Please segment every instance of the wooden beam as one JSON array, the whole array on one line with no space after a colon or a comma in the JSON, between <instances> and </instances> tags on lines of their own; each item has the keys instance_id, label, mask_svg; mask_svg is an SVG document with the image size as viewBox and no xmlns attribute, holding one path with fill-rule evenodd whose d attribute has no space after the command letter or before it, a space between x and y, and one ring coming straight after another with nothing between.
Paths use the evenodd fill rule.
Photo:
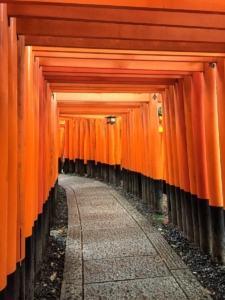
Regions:
<instances>
[{"instance_id":1,"label":"wooden beam","mask_svg":"<svg viewBox=\"0 0 225 300\"><path fill-rule=\"evenodd\" d=\"M8 15L15 17L25 17L54 19L94 21L102 22L125 23L140 25L156 25L190 27L213 29L224 29L224 15L222 14L193 12L179 11L165 11L153 9L154 10L147 10L141 9L137 10L133 10L121 7L104 7L60 5L50 4L52 5L44 5L10 4L9 2L8 9Z\"/></svg>"},{"instance_id":2,"label":"wooden beam","mask_svg":"<svg viewBox=\"0 0 225 300\"><path fill-rule=\"evenodd\" d=\"M66 58L89 59L93 59L100 60L104 59L111 60L122 61L126 60L141 61L174 61L202 62L210 62L214 61L215 62L217 61L217 57L207 56L194 56L172 55L154 55L148 54L150 55L130 54L117 54L95 53L89 53L65 52L61 52L45 51L44 49L41 51L33 51L35 57L43 57L47 58L48 57L52 58L56 57L61 58Z\"/></svg>"},{"instance_id":3,"label":"wooden beam","mask_svg":"<svg viewBox=\"0 0 225 300\"><path fill-rule=\"evenodd\" d=\"M192 42L194 41L189 42L159 41L158 39L149 41L150 40L129 40L111 39L81 38L60 37L44 36L38 36L26 35L25 40L25 44L28 46L40 46L55 47L74 48L97 49L124 50L128 51L132 50L139 51L160 51L183 52L187 53L188 52L225 53L225 43L212 43L211 41L206 43Z\"/></svg>"},{"instance_id":4,"label":"wooden beam","mask_svg":"<svg viewBox=\"0 0 225 300\"><path fill-rule=\"evenodd\" d=\"M111 7L115 6L119 7L142 8L167 10L180 10L191 11L212 12L221 12L225 13L225 2L222 0L217 0L213 2L210 0L199 0L194 2L189 0L178 1L164 0L151 1L141 0L138 1L134 0L0 0L4 3L15 3L40 4L38 3L47 4L61 4L66 5L70 4L77 5L105 6L109 6Z\"/></svg>"},{"instance_id":5,"label":"wooden beam","mask_svg":"<svg viewBox=\"0 0 225 300\"><path fill-rule=\"evenodd\" d=\"M55 20L43 19L17 18L17 33L23 35L66 37L81 38L94 38L103 39L107 38L125 40L151 40L181 42L196 42L225 43L225 37L224 30L180 27L171 27L151 25L152 26L142 25L137 26L132 24L103 23L93 22L75 21Z\"/></svg>"},{"instance_id":6,"label":"wooden beam","mask_svg":"<svg viewBox=\"0 0 225 300\"><path fill-rule=\"evenodd\" d=\"M116 62L105 60L97 61L88 59L84 60L67 58L46 58L40 57L39 62L40 66L45 66L68 67L92 68L122 69L141 70L145 69L145 70L180 71L204 71L204 64L200 62L192 62L194 63L186 62L172 62L150 61L144 61L136 62L131 60L127 61L120 62Z\"/></svg>"},{"instance_id":7,"label":"wooden beam","mask_svg":"<svg viewBox=\"0 0 225 300\"><path fill-rule=\"evenodd\" d=\"M85 94L81 93L82 94L76 93L57 93L56 96L56 100L59 101L65 100L74 101L98 101L107 102L105 101L114 102L132 102L130 101L139 102L148 102L149 100L150 95L148 93L144 94L125 94L113 93L115 94L107 93L89 93Z\"/></svg>"}]
</instances>

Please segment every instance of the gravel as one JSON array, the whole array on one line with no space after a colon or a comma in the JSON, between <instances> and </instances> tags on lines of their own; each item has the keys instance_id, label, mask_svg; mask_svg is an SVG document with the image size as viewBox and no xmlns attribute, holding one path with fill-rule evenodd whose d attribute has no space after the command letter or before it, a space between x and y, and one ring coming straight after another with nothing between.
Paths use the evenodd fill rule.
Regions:
<instances>
[{"instance_id":1,"label":"gravel","mask_svg":"<svg viewBox=\"0 0 225 300\"><path fill-rule=\"evenodd\" d=\"M50 230L50 234L49 241L42 267L40 279L36 284L34 295L34 300L39 299L44 300L48 299L55 300L60 300L61 287L63 278L64 263L66 243L67 232L68 224L68 212L67 205L66 194L63 188L59 186L58 191L58 203L56 208L56 212L54 220L53 225Z\"/></svg>"},{"instance_id":2,"label":"gravel","mask_svg":"<svg viewBox=\"0 0 225 300\"><path fill-rule=\"evenodd\" d=\"M164 195L164 215L156 215L151 208L137 198L130 194L125 192L122 187L118 187L108 184L113 187L123 196L143 215L147 218L154 227L158 230L184 262L213 299L220 300L225 299L225 266L214 263L209 255L205 255L201 253L200 249L191 242L185 238L177 228L170 224L168 224L167 213L167 206L166 195ZM66 198L65 192L63 188L59 187L59 198L54 225L51 229L51 235L49 240L49 244L43 264L42 269L41 277L36 286L34 299L55 299L53 300L60 299L61 284L63 279L64 257L66 242L67 228L68 218Z\"/></svg>"},{"instance_id":3,"label":"gravel","mask_svg":"<svg viewBox=\"0 0 225 300\"><path fill-rule=\"evenodd\" d=\"M225 299L225 266L213 262L210 255L206 255L201 252L199 248L195 246L195 244L184 237L180 231L176 227L171 224L168 224L167 203L166 195L164 195L164 215L157 215L151 208L141 201L136 197L130 194L125 192L121 187L114 187L117 191L129 201L140 213L146 217L155 228L157 228L165 239L173 249L181 258L188 267L190 271L194 274L197 279L206 290L206 291L213 299L220 300Z\"/></svg>"}]
</instances>

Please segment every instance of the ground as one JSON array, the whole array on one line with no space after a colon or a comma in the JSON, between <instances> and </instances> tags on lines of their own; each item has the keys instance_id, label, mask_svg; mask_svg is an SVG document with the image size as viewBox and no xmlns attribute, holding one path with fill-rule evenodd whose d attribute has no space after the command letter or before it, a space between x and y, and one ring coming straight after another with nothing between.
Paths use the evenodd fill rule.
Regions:
<instances>
[{"instance_id":1,"label":"ground","mask_svg":"<svg viewBox=\"0 0 225 300\"><path fill-rule=\"evenodd\" d=\"M207 292L213 299L220 300L225 299L225 267L212 262L210 255L203 255L199 249L191 242L186 239L179 230L170 224L167 224L166 195L164 195L164 215L158 215L153 212L152 209L135 197L127 193L120 187L113 186L121 195L127 199L130 204L134 207L151 222L151 224L157 228L173 249L174 249L198 280L205 288ZM35 299L52 299L56 300L60 299L61 284L63 279L64 257L66 241L68 216L65 192L60 186L58 196L59 197L54 224L51 230L48 248L46 252L46 256L43 263L41 277L36 286L35 291Z\"/></svg>"}]
</instances>

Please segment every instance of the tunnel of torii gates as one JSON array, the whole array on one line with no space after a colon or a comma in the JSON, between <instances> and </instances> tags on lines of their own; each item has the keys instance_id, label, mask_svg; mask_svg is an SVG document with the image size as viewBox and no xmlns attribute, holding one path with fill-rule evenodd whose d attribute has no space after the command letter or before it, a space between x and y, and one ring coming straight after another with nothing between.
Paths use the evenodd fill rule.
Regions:
<instances>
[{"instance_id":1,"label":"tunnel of torii gates","mask_svg":"<svg viewBox=\"0 0 225 300\"><path fill-rule=\"evenodd\" d=\"M158 213L162 213L162 193L167 193L169 222L176 226L205 253L210 253L215 261L225 262L224 227L225 179L225 77L224 65L225 47L225 0L172 1L168 0L149 1L115 0L18 0L2 1L0 8L0 187L1 194L0 217L0 299L32 299L33 286L40 273L42 258L46 248L49 231L57 201L57 179L63 162L64 171L98 178L119 185L149 205ZM116 116L116 124L106 124L108 115Z\"/></svg>"}]
</instances>

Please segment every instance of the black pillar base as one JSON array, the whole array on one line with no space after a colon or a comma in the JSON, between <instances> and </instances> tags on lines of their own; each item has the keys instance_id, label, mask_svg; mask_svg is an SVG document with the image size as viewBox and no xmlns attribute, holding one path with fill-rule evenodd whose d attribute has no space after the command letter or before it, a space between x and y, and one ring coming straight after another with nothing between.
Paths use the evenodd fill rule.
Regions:
<instances>
[{"instance_id":1,"label":"black pillar base","mask_svg":"<svg viewBox=\"0 0 225 300\"><path fill-rule=\"evenodd\" d=\"M7 300L8 299L7 296L7 288L3 289L5 290L0 291L0 300Z\"/></svg>"},{"instance_id":2,"label":"black pillar base","mask_svg":"<svg viewBox=\"0 0 225 300\"><path fill-rule=\"evenodd\" d=\"M75 173L73 172L74 168L74 161L73 160L69 160L69 173L71 174Z\"/></svg>"},{"instance_id":3,"label":"black pillar base","mask_svg":"<svg viewBox=\"0 0 225 300\"><path fill-rule=\"evenodd\" d=\"M187 237L188 239L193 241L194 239L193 221L192 211L192 207L191 194L189 192L185 192L184 194L184 198L186 210L186 215L187 233Z\"/></svg>"},{"instance_id":4,"label":"black pillar base","mask_svg":"<svg viewBox=\"0 0 225 300\"><path fill-rule=\"evenodd\" d=\"M96 171L96 177L99 179L101 179L101 163L99 162L97 162Z\"/></svg>"},{"instance_id":5,"label":"black pillar base","mask_svg":"<svg viewBox=\"0 0 225 300\"><path fill-rule=\"evenodd\" d=\"M79 174L79 160L80 159L76 158L75 163L75 174Z\"/></svg>"},{"instance_id":6,"label":"black pillar base","mask_svg":"<svg viewBox=\"0 0 225 300\"><path fill-rule=\"evenodd\" d=\"M212 251L212 259L217 262L221 263L225 263L225 239L224 218L224 214L223 207L221 207L209 206L211 225L211 231Z\"/></svg>"},{"instance_id":7,"label":"black pillar base","mask_svg":"<svg viewBox=\"0 0 225 300\"><path fill-rule=\"evenodd\" d=\"M171 207L170 192L170 185L168 184L166 184L166 188L167 202L168 218L168 222L171 223L172 223L172 216Z\"/></svg>"},{"instance_id":8,"label":"black pillar base","mask_svg":"<svg viewBox=\"0 0 225 300\"><path fill-rule=\"evenodd\" d=\"M86 167L87 173L86 171L87 177L89 177L91 176L91 161L89 160L87 160L87 169Z\"/></svg>"},{"instance_id":9,"label":"black pillar base","mask_svg":"<svg viewBox=\"0 0 225 300\"><path fill-rule=\"evenodd\" d=\"M198 206L198 202L197 195L191 195L192 211L193 225L194 241L195 245L199 247L200 247L200 243L199 228L199 219Z\"/></svg>"},{"instance_id":10,"label":"black pillar base","mask_svg":"<svg viewBox=\"0 0 225 300\"><path fill-rule=\"evenodd\" d=\"M180 231L183 231L182 213L181 200L181 192L179 187L175 187L175 195L176 201L177 217L177 224Z\"/></svg>"},{"instance_id":11,"label":"black pillar base","mask_svg":"<svg viewBox=\"0 0 225 300\"><path fill-rule=\"evenodd\" d=\"M162 180L155 180L154 178L153 182L154 186L154 195L155 203L154 208L157 214L163 214L163 187Z\"/></svg>"},{"instance_id":12,"label":"black pillar base","mask_svg":"<svg viewBox=\"0 0 225 300\"><path fill-rule=\"evenodd\" d=\"M65 174L69 173L69 158L65 158L64 165L63 166L63 170Z\"/></svg>"},{"instance_id":13,"label":"black pillar base","mask_svg":"<svg viewBox=\"0 0 225 300\"><path fill-rule=\"evenodd\" d=\"M26 249L25 264L25 297L26 299L30 299L32 300L34 297L34 246L33 235L31 236L26 238L25 244Z\"/></svg>"},{"instance_id":14,"label":"black pillar base","mask_svg":"<svg viewBox=\"0 0 225 300\"><path fill-rule=\"evenodd\" d=\"M58 158L58 173L60 174L62 169L62 165L61 158Z\"/></svg>"},{"instance_id":15,"label":"black pillar base","mask_svg":"<svg viewBox=\"0 0 225 300\"><path fill-rule=\"evenodd\" d=\"M141 173L138 173L138 195L139 199L142 199L142 177Z\"/></svg>"},{"instance_id":16,"label":"black pillar base","mask_svg":"<svg viewBox=\"0 0 225 300\"><path fill-rule=\"evenodd\" d=\"M169 196L170 200L171 210L171 216L172 222L176 227L177 225L177 216L176 201L175 190L175 186L171 185L169 186L170 194L170 198Z\"/></svg>"},{"instance_id":17,"label":"black pillar base","mask_svg":"<svg viewBox=\"0 0 225 300\"><path fill-rule=\"evenodd\" d=\"M11 273L13 274L8 275L7 280L7 298L5 299L12 299L19 300L20 298L20 265L21 264L17 263L15 272ZM2 300L1 297L0 298Z\"/></svg>"},{"instance_id":18,"label":"black pillar base","mask_svg":"<svg viewBox=\"0 0 225 300\"><path fill-rule=\"evenodd\" d=\"M120 165L117 165L115 166L116 170L115 168L116 183L117 186L121 186L121 170Z\"/></svg>"},{"instance_id":19,"label":"black pillar base","mask_svg":"<svg viewBox=\"0 0 225 300\"><path fill-rule=\"evenodd\" d=\"M182 222L183 234L186 238L187 234L187 230L186 217L186 212L185 199L185 195L184 197L185 192L182 188L180 191L181 201L182 218Z\"/></svg>"},{"instance_id":20,"label":"black pillar base","mask_svg":"<svg viewBox=\"0 0 225 300\"><path fill-rule=\"evenodd\" d=\"M83 159L79 159L79 166L78 173L80 176L84 176L85 172L85 168L84 161Z\"/></svg>"},{"instance_id":21,"label":"black pillar base","mask_svg":"<svg viewBox=\"0 0 225 300\"><path fill-rule=\"evenodd\" d=\"M90 170L90 174L91 178L96 178L96 165L94 160L91 160L90 163L91 167Z\"/></svg>"},{"instance_id":22,"label":"black pillar base","mask_svg":"<svg viewBox=\"0 0 225 300\"><path fill-rule=\"evenodd\" d=\"M202 252L206 254L210 252L211 248L210 245L211 241L210 228L210 218L209 205L209 201L207 200L199 199L198 197L198 202L199 222L199 226L200 244L200 248Z\"/></svg>"},{"instance_id":23,"label":"black pillar base","mask_svg":"<svg viewBox=\"0 0 225 300\"><path fill-rule=\"evenodd\" d=\"M109 165L109 182L112 184L116 184L116 174L114 165Z\"/></svg>"}]
</instances>

